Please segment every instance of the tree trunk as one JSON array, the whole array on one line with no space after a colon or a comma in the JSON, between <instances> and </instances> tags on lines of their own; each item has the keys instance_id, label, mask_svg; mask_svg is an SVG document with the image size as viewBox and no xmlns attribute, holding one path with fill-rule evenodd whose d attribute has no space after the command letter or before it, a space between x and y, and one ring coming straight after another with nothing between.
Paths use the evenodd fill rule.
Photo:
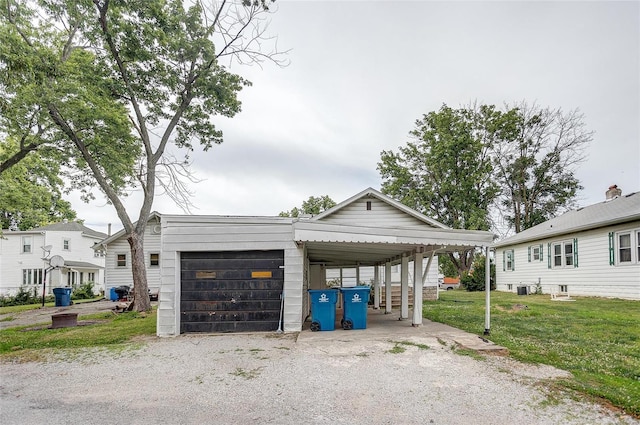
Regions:
<instances>
[{"instance_id":1,"label":"tree trunk","mask_svg":"<svg viewBox=\"0 0 640 425\"><path fill-rule=\"evenodd\" d=\"M141 312L151 310L151 305L149 295L143 245L144 238L135 231L129 235L127 239L131 249L131 260L133 280L133 285L134 295L130 310Z\"/></svg>"}]
</instances>

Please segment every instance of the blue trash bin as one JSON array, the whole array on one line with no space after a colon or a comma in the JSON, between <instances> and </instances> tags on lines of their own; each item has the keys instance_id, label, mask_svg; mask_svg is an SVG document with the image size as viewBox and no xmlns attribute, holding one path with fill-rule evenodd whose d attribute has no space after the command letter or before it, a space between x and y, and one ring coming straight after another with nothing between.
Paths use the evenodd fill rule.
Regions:
<instances>
[{"instance_id":1,"label":"blue trash bin","mask_svg":"<svg viewBox=\"0 0 640 425\"><path fill-rule=\"evenodd\" d=\"M109 299L112 301L118 301L119 298L117 292L116 293L115 287L111 287L113 288L110 288Z\"/></svg>"},{"instance_id":2,"label":"blue trash bin","mask_svg":"<svg viewBox=\"0 0 640 425\"><path fill-rule=\"evenodd\" d=\"M70 306L71 298L71 288L54 288L53 291L55 298L55 307L62 306Z\"/></svg>"},{"instance_id":3,"label":"blue trash bin","mask_svg":"<svg viewBox=\"0 0 640 425\"><path fill-rule=\"evenodd\" d=\"M366 329L367 317L367 312L370 289L370 286L357 286L355 287L345 287L340 289L342 293L343 303L343 318L341 321L343 329L347 330L354 329Z\"/></svg>"},{"instance_id":4,"label":"blue trash bin","mask_svg":"<svg viewBox=\"0 0 640 425\"><path fill-rule=\"evenodd\" d=\"M310 328L313 331L333 331L335 328L336 306L338 291L333 289L327 289L325 290L308 290L311 298L311 306L312 320Z\"/></svg>"}]
</instances>

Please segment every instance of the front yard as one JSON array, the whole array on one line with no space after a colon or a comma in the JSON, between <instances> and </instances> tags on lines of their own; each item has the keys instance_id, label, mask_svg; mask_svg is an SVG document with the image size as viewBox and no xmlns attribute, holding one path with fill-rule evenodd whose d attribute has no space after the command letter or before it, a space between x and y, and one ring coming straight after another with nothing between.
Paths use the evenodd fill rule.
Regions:
<instances>
[{"instance_id":1,"label":"front yard","mask_svg":"<svg viewBox=\"0 0 640 425\"><path fill-rule=\"evenodd\" d=\"M525 362L546 364L571 372L574 379L560 381L560 385L603 400L640 418L640 302L614 299L576 297L574 301L552 301L549 295L534 295L520 296L510 293L491 291L491 341L508 348L512 358ZM424 303L424 317L430 320L444 323L480 335L484 332L484 315L485 293L456 290L441 293L439 301L428 301Z\"/></svg>"}]
</instances>

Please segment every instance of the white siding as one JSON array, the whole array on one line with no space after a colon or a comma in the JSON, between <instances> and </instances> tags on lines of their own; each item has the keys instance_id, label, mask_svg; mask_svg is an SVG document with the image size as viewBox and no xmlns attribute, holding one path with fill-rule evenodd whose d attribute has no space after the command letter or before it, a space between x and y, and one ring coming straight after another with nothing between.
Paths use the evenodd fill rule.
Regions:
<instances>
[{"instance_id":1,"label":"white siding","mask_svg":"<svg viewBox=\"0 0 640 425\"><path fill-rule=\"evenodd\" d=\"M133 279L131 267L131 255L130 246L125 235L108 244L106 258L105 295L108 299L111 287L125 286L133 286ZM155 220L150 220L145 229L143 246L147 273L147 281L149 289L153 293L158 293L160 286L160 276L163 260L161 252L161 235L159 225ZM152 267L150 264L150 253L155 253L160 254L160 265ZM126 266L117 267L117 258L118 254L126 254Z\"/></svg>"},{"instance_id":2,"label":"white siding","mask_svg":"<svg viewBox=\"0 0 640 425\"><path fill-rule=\"evenodd\" d=\"M498 290L508 291L508 283L512 285L512 291L516 293L518 285L534 285L540 280L543 293L558 292L560 285L566 285L569 295L612 297L628 299L640 299L640 263L625 265L609 265L609 233L640 228L640 220L636 222L555 237L508 247L501 247L496 250L496 278ZM578 242L578 267L548 268L549 243L573 240L576 237ZM515 258L515 271L503 271L502 259L504 250L514 249ZM543 261L528 260L528 246L543 245Z\"/></svg>"},{"instance_id":3,"label":"white siding","mask_svg":"<svg viewBox=\"0 0 640 425\"><path fill-rule=\"evenodd\" d=\"M162 216L161 284L159 298L157 334L162 337L180 334L180 252L196 252L263 250L284 250L284 281L285 303L283 316L285 332L298 331L302 328L303 310L306 294L303 290L304 249L297 246L292 239L291 221L286 219L232 218L185 216Z\"/></svg>"},{"instance_id":4,"label":"white siding","mask_svg":"<svg viewBox=\"0 0 640 425\"><path fill-rule=\"evenodd\" d=\"M40 247L45 245L45 235L40 232L11 232L4 229L4 233L0 240L0 294L7 295L11 295L16 293L22 284L22 269L42 269L48 266L42 259L43 255L43 251ZM30 253L22 253L22 236L30 236L32 248Z\"/></svg>"},{"instance_id":5,"label":"white siding","mask_svg":"<svg viewBox=\"0 0 640 425\"><path fill-rule=\"evenodd\" d=\"M377 227L417 227L424 228L427 224L410 215L399 210L395 207L388 204L376 198L362 198L346 206L334 213L329 215L321 220L323 223L340 224L348 224ZM371 210L367 210L367 202L371 202Z\"/></svg>"},{"instance_id":6,"label":"white siding","mask_svg":"<svg viewBox=\"0 0 640 425\"><path fill-rule=\"evenodd\" d=\"M79 231L53 231L49 230L45 231L14 232L5 231L0 241L0 294L14 294L22 284L22 269L43 269L48 267L48 263L41 259L46 255L41 247L48 245L52 246L49 256L59 255L66 261L84 262L96 265L96 283L101 283L104 263L104 258L95 256L95 251L91 248L98 239L86 236ZM50 271L47 276L47 293L51 293L52 288L63 286L67 285L66 274L67 268ZM22 253L22 236L32 236L32 248L31 253ZM64 249L64 240L69 241L68 249Z\"/></svg>"}]
</instances>

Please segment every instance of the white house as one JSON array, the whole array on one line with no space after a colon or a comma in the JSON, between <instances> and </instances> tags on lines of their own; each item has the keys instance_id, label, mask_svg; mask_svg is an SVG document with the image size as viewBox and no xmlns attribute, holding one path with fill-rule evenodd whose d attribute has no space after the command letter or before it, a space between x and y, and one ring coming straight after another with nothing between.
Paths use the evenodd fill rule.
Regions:
<instances>
[{"instance_id":1,"label":"white house","mask_svg":"<svg viewBox=\"0 0 640 425\"><path fill-rule=\"evenodd\" d=\"M539 285L543 292L551 294L566 293L570 295L612 297L640 300L640 192L623 195L617 186L611 186L607 192L605 201L569 212L496 243L496 281L498 290L516 292L522 285L532 288Z\"/></svg>"},{"instance_id":2,"label":"white house","mask_svg":"<svg viewBox=\"0 0 640 425\"><path fill-rule=\"evenodd\" d=\"M51 294L52 289L58 287L74 287L87 282L94 282L94 293L104 288L104 258L101 252L91 248L94 244L104 239L108 235L93 230L77 222L62 222L26 231L15 231L4 229L0 238L0 294L7 295L15 294L21 287L41 293L46 270L46 293ZM54 256L61 256L65 266L49 270L49 259Z\"/></svg>"},{"instance_id":3,"label":"white house","mask_svg":"<svg viewBox=\"0 0 640 425\"><path fill-rule=\"evenodd\" d=\"M369 188L317 216L306 218L162 215L160 222L159 266L160 280L157 333L160 337L192 332L263 331L279 328L281 313L283 331L300 331L310 312L308 289L326 288L327 269L373 267L375 288L382 286L380 268L385 268L384 292L390 296L392 267L400 264L402 295L400 318L409 319L408 290L409 264L413 264L414 303L410 325L422 325L422 296L436 297L438 280L428 281L426 272L437 254L472 247L487 247L494 241L491 232L452 229L409 208L373 189ZM110 242L107 246L107 280L112 284L109 275L114 267L109 256L116 251ZM377 304L380 290L375 290Z\"/></svg>"},{"instance_id":4,"label":"white house","mask_svg":"<svg viewBox=\"0 0 640 425\"><path fill-rule=\"evenodd\" d=\"M97 250L103 250L105 257L105 293L108 298L111 288L122 286L133 287L133 281L131 265L131 253L130 246L126 238L124 229L106 238L94 247ZM160 271L161 215L156 212L152 212L146 226L144 236L144 253L148 284L151 294L157 294L160 286Z\"/></svg>"}]
</instances>

